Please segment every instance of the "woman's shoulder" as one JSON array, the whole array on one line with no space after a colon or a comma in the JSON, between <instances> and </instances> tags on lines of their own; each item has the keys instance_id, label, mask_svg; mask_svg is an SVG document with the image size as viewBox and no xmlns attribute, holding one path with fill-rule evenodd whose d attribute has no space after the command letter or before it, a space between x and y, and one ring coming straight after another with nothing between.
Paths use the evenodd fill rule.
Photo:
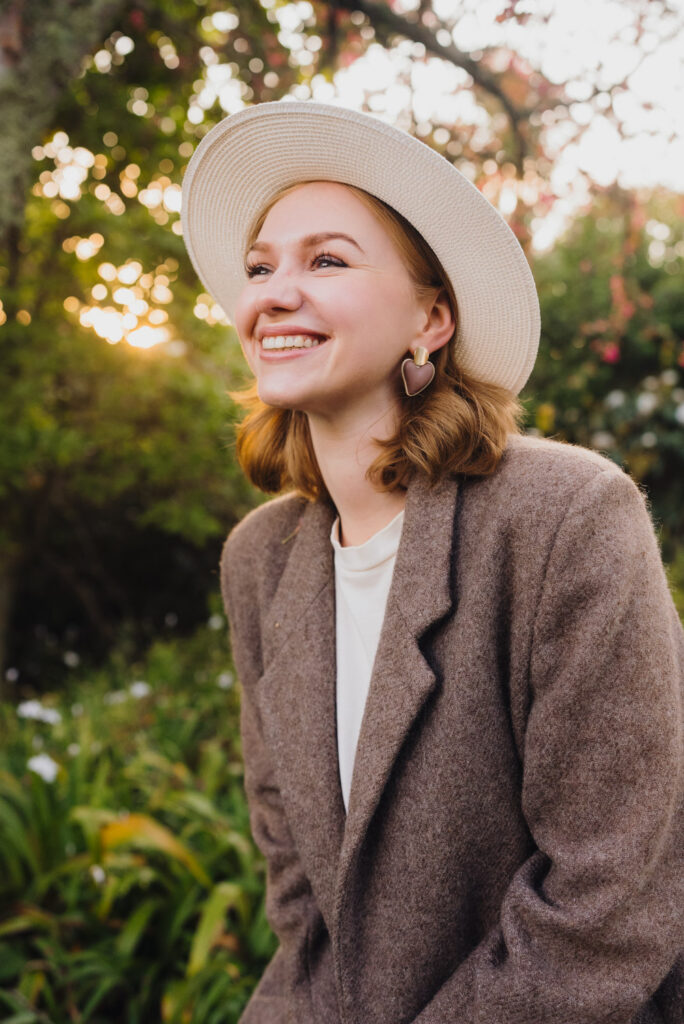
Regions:
<instances>
[{"instance_id":1,"label":"woman's shoulder","mask_svg":"<svg viewBox=\"0 0 684 1024\"><path fill-rule=\"evenodd\" d=\"M290 493L267 501L253 509L238 523L230 531L224 543L221 558L222 571L239 563L254 565L255 561L270 557L274 548L283 547L285 542L294 532L308 501L298 494Z\"/></svg>"},{"instance_id":2,"label":"woman's shoulder","mask_svg":"<svg viewBox=\"0 0 684 1024\"><path fill-rule=\"evenodd\" d=\"M562 475L570 473L575 477L589 480L599 472L623 472L615 462L595 451L568 442L526 434L514 434L509 437L501 465L519 471L529 470L533 475L541 471L552 474L556 472Z\"/></svg>"},{"instance_id":3,"label":"woman's shoulder","mask_svg":"<svg viewBox=\"0 0 684 1024\"><path fill-rule=\"evenodd\" d=\"M658 574L663 596L668 592L661 564L658 540L645 495L627 473L607 458L579 446L528 436L514 436L494 474L466 486L460 521L460 545L475 567L481 565L486 549L502 560L502 572L517 580L521 592L547 578L550 564L556 566L555 586L576 580L632 580L634 571Z\"/></svg>"},{"instance_id":4,"label":"woman's shoulder","mask_svg":"<svg viewBox=\"0 0 684 1024\"><path fill-rule=\"evenodd\" d=\"M586 487L604 477L613 486L631 491L638 489L632 479L623 469L610 459L596 452L571 443L528 435L512 435L497 470L491 477L492 486L510 490L517 494L523 504L539 502L563 505Z\"/></svg>"},{"instance_id":5,"label":"woman's shoulder","mask_svg":"<svg viewBox=\"0 0 684 1024\"><path fill-rule=\"evenodd\" d=\"M622 507L627 518L636 516L650 520L645 497L629 475L610 459L578 445L526 435L512 435L496 472L466 488L466 500L472 519L496 520L505 528L516 527L532 540L535 535L540 542L545 534L552 536L562 521L572 514L584 515L599 511L608 498Z\"/></svg>"}]
</instances>

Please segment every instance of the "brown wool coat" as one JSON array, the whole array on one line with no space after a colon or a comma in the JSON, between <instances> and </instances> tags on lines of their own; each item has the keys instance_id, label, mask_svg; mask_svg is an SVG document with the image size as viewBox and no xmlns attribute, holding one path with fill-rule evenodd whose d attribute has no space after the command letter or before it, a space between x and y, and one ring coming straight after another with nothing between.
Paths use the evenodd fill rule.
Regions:
<instances>
[{"instance_id":1,"label":"brown wool coat","mask_svg":"<svg viewBox=\"0 0 684 1024\"><path fill-rule=\"evenodd\" d=\"M251 1024L684 1024L684 774L682 729L684 636L670 597L651 522L638 489L613 463L580 448L522 437L512 439L498 470L488 479L444 482L431 490L420 477L409 487L404 526L357 751L347 817L341 796L336 749L334 568L329 533L334 512L291 495L260 506L231 533L222 556L222 585L243 693L242 731L252 832L268 863L267 912L280 944L241 1020Z\"/></svg>"}]
</instances>

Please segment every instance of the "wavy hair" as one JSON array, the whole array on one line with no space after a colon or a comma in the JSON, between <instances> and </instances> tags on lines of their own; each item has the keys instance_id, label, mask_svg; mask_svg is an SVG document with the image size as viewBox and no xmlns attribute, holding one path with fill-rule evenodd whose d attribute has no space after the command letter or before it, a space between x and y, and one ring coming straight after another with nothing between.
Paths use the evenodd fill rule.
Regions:
<instances>
[{"instance_id":1,"label":"wavy hair","mask_svg":"<svg viewBox=\"0 0 684 1024\"><path fill-rule=\"evenodd\" d=\"M390 491L404 487L416 471L424 473L433 484L448 475L491 475L503 454L509 434L518 432L523 409L512 391L472 378L457 365L453 343L457 328L448 343L431 356L436 373L431 386L415 397L406 396L397 374L397 391L400 413L395 435L376 441L379 453L367 471L368 478L380 489ZM256 381L246 389L230 395L247 413L238 428L236 448L238 460L245 474L256 487L272 495L292 488L311 500L330 499L314 453L306 412L270 407L258 398ZM386 203L355 186L345 185L373 213L390 236L408 269L418 300L445 289L457 326L459 309L451 284L435 253L411 223ZM258 217L247 240L246 252L256 239L270 209L280 199L307 182L299 182L281 189Z\"/></svg>"}]
</instances>

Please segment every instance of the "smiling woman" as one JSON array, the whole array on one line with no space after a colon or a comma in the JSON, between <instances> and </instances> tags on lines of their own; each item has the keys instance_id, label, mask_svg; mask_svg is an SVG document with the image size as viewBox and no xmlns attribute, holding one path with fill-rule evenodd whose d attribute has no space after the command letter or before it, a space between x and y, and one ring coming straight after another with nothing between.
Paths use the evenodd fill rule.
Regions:
<instances>
[{"instance_id":1,"label":"smiling woman","mask_svg":"<svg viewBox=\"0 0 684 1024\"><path fill-rule=\"evenodd\" d=\"M280 945L243 1014L244 1024L679 1024L684 1016L684 835L682 695L684 636L670 597L648 511L636 486L613 463L582 449L520 435L517 395L532 369L540 331L536 293L524 255L506 224L457 170L425 145L371 116L309 101L249 107L216 126L198 147L184 180L183 235L203 283L232 317L254 379L237 445L242 466L265 492L288 492L252 512L227 538L221 561L222 588L242 690L242 738L252 831L267 860L267 913Z\"/></svg>"},{"instance_id":2,"label":"smiling woman","mask_svg":"<svg viewBox=\"0 0 684 1024\"><path fill-rule=\"evenodd\" d=\"M299 407L291 389L278 401L268 385L277 386L277 377L264 366L271 358L271 346L284 353L276 357L280 361L294 348L316 346L333 337L359 378L341 399L349 416L366 393L371 380L369 354L389 360L379 382L384 393L370 400L369 414L376 452L368 474L380 489L394 490L410 475L412 465L438 480L446 468L452 472L487 473L495 466L522 411L514 395L494 383L476 381L459 368L451 343L456 332L457 304L451 284L432 250L403 216L362 189L332 182L308 182L287 186L275 195L249 234L245 267L248 280L259 281L258 288L245 288L236 308L236 325L242 338L249 338L249 324L243 318L255 317L264 321L256 328L251 357L247 347L245 354L255 375L255 384L242 394L233 394L250 412L238 433L238 455L245 472L259 488L272 493L293 486L312 499L326 494L311 440L320 423L310 409ZM272 292L286 274L285 288L295 287L286 266L276 271L273 261L288 260L285 252L265 258L273 246L258 239L268 226L277 232L282 220L294 238L292 263L306 279L324 279L316 286L320 301L328 304L319 313L333 318L335 302L354 341L340 339L343 324L326 334L322 320L311 326L280 319L276 296ZM407 395L397 368L408 349L406 305L416 299L441 299L438 311L444 321L439 339L443 343L430 354L435 369L435 384L418 395ZM366 239L366 249L355 238L340 230L319 231L299 238L303 223L355 223L358 237ZM385 333L392 334L395 344L385 353L377 340ZM278 322L266 324L268 303L275 299ZM292 367L291 388L306 384L299 376L300 365ZM379 413L391 410L386 436L383 437ZM321 380L317 365L313 367L316 394L321 399ZM335 407L319 400L324 420ZM343 383L333 370L330 378L336 388ZM366 308L364 308L360 285L366 280ZM395 422L396 406L403 410Z\"/></svg>"}]
</instances>

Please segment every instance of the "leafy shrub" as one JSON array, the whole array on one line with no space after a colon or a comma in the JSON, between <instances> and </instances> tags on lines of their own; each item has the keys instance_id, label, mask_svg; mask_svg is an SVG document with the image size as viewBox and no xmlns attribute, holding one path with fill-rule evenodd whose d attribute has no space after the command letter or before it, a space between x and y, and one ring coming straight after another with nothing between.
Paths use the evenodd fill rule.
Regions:
<instances>
[{"instance_id":1,"label":"leafy shrub","mask_svg":"<svg viewBox=\"0 0 684 1024\"><path fill-rule=\"evenodd\" d=\"M526 396L532 431L600 450L626 469L646 489L661 536L665 557L672 562L684 541L684 257L680 200L656 194L645 200L615 188L595 198L588 214L575 220L565 237L547 254L534 261L542 311L542 345Z\"/></svg>"},{"instance_id":2,"label":"leafy shrub","mask_svg":"<svg viewBox=\"0 0 684 1024\"><path fill-rule=\"evenodd\" d=\"M243 792L238 722L239 696L228 665L224 621L217 615L190 640L157 642L142 663L129 670L115 656L106 669L71 686L67 694L0 706L0 731L4 738L0 759L0 1019L19 1022L85 1022L229 1024L236 1020L275 946L263 909L264 864L251 841Z\"/></svg>"}]
</instances>

